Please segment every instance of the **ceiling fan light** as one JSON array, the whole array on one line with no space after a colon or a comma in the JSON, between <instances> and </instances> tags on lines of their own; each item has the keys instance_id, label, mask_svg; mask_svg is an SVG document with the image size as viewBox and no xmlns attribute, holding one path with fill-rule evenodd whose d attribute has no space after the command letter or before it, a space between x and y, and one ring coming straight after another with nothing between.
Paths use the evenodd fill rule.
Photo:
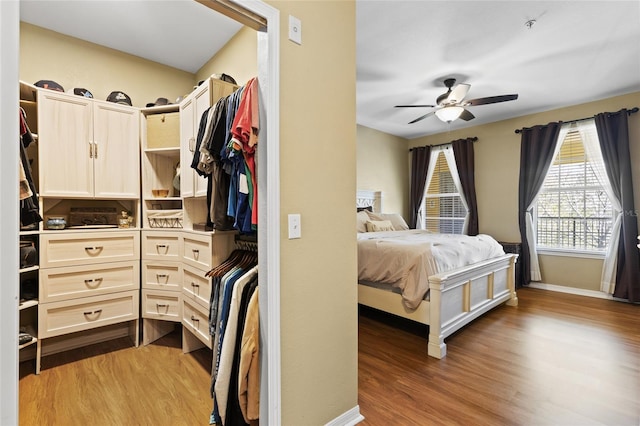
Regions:
<instances>
[{"instance_id":1,"label":"ceiling fan light","mask_svg":"<svg viewBox=\"0 0 640 426\"><path fill-rule=\"evenodd\" d=\"M443 108L436 111L435 114L441 121L446 122L451 122L455 120L460 117L460 116L465 109L459 106L448 106Z\"/></svg>"}]
</instances>

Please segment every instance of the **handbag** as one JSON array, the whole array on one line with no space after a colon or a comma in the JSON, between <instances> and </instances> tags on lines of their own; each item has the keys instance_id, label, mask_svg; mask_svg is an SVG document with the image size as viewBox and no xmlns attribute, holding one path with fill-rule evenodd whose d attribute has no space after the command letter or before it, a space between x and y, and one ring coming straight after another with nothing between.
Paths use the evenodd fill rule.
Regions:
<instances>
[{"instance_id":1,"label":"handbag","mask_svg":"<svg viewBox=\"0 0 640 426\"><path fill-rule=\"evenodd\" d=\"M37 264L37 252L33 241L29 241L22 240L20 243L20 268L27 268L33 266Z\"/></svg>"}]
</instances>

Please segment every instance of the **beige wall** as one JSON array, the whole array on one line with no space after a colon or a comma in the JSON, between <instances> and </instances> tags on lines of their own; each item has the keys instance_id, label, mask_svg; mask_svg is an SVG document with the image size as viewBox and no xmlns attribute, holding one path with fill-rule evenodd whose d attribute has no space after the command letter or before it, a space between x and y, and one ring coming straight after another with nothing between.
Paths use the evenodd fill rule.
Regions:
<instances>
[{"instance_id":1,"label":"beige wall","mask_svg":"<svg viewBox=\"0 0 640 426\"><path fill-rule=\"evenodd\" d=\"M96 99L105 100L112 91L122 91L132 98L133 106L143 107L162 96L173 102L180 96L191 91L196 80L193 74L71 37L29 24L20 22L20 79L32 84L40 80L54 80L67 91L74 88L84 88L90 91Z\"/></svg>"},{"instance_id":2,"label":"beige wall","mask_svg":"<svg viewBox=\"0 0 640 426\"><path fill-rule=\"evenodd\" d=\"M281 248L282 425L322 425L357 405L357 310L355 217L353 210L356 189L355 58L355 1L268 1L280 11L281 28L280 97ZM287 215L291 213L301 213L302 239L287 239ZM297 17L302 23L302 46L287 40L289 14Z\"/></svg>"},{"instance_id":3,"label":"beige wall","mask_svg":"<svg viewBox=\"0 0 640 426\"><path fill-rule=\"evenodd\" d=\"M196 74L196 80L200 81L214 74L220 74L224 73L234 78L238 85L244 85L249 80L257 75L257 35L255 30L244 26L235 36L206 63L200 69Z\"/></svg>"},{"instance_id":4,"label":"beige wall","mask_svg":"<svg viewBox=\"0 0 640 426\"><path fill-rule=\"evenodd\" d=\"M382 190L382 210L386 213L401 213L406 221L409 222L408 207L409 180L408 140L387 134L373 129L357 125L357 153L356 157L357 185L357 190Z\"/></svg>"},{"instance_id":5,"label":"beige wall","mask_svg":"<svg viewBox=\"0 0 640 426\"><path fill-rule=\"evenodd\" d=\"M490 234L502 241L520 241L520 237L517 218L518 188L520 153L520 135L514 133L515 129L562 120L569 120L592 116L597 113L635 107L640 105L640 92L556 110L538 113L490 124L430 136L409 141L409 147L448 142L459 138L475 136L480 140L474 145L476 165L476 187L478 206L480 232ZM542 255L540 257L542 277L544 283L597 291L599 287L602 260ZM640 206L640 113L629 116L631 154L636 206Z\"/></svg>"}]
</instances>

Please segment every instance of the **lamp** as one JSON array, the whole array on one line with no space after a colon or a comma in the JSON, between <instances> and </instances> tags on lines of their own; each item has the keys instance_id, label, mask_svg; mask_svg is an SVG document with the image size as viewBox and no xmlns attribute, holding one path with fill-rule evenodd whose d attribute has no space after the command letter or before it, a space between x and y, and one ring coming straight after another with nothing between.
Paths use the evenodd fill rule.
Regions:
<instances>
[{"instance_id":1,"label":"lamp","mask_svg":"<svg viewBox=\"0 0 640 426\"><path fill-rule=\"evenodd\" d=\"M460 116L465 109L459 106L447 106L441 109L440 109L435 112L436 116L443 122L451 122L455 120L460 117Z\"/></svg>"}]
</instances>

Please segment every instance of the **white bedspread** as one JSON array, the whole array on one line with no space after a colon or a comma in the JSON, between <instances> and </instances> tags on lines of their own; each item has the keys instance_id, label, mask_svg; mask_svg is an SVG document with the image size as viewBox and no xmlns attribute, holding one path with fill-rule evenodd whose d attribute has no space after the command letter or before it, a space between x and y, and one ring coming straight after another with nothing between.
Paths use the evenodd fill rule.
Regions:
<instances>
[{"instance_id":1,"label":"white bedspread","mask_svg":"<svg viewBox=\"0 0 640 426\"><path fill-rule=\"evenodd\" d=\"M424 298L429 288L428 279L430 275L468 265L505 254L503 248L493 237L483 234L472 236L431 233L423 230L395 231L358 233L358 275L359 281L377 282L386 283L401 289L404 305L410 309L415 309Z\"/></svg>"}]
</instances>

